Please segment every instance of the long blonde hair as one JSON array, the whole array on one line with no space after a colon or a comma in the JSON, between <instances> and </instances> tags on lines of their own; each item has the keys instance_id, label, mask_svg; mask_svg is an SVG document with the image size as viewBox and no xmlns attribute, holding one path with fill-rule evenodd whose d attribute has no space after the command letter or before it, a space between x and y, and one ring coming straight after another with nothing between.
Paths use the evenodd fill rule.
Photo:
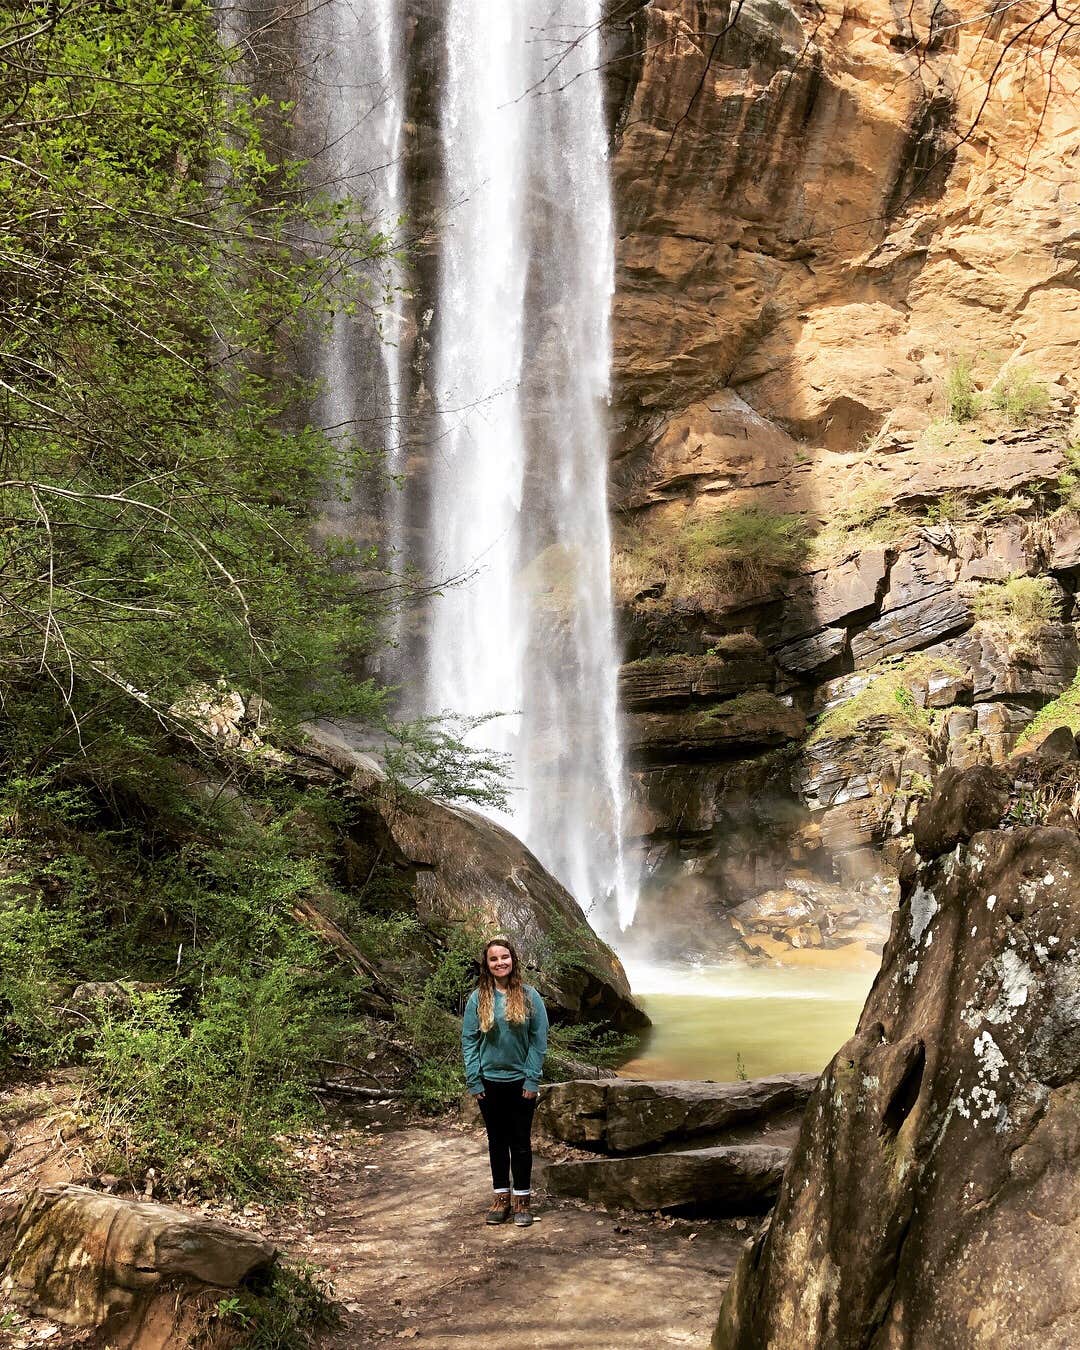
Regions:
<instances>
[{"instance_id":1,"label":"long blonde hair","mask_svg":"<svg viewBox=\"0 0 1080 1350\"><path fill-rule=\"evenodd\" d=\"M496 983L488 965L488 953L491 947L497 945L504 947L509 951L512 959L512 967L506 992L506 1018L509 1023L523 1024L531 1014L531 1005L526 993L520 970L520 964L517 952L510 940L505 935L496 935L485 944L481 958L481 968L478 986L478 1018L481 1031L487 1033L493 1028L495 1017L495 999Z\"/></svg>"}]
</instances>

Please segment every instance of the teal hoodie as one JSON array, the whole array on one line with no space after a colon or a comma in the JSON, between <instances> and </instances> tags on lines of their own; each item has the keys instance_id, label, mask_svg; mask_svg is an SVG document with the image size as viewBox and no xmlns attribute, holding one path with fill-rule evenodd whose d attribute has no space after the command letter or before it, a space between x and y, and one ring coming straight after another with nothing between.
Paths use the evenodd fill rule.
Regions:
<instances>
[{"instance_id":1,"label":"teal hoodie","mask_svg":"<svg viewBox=\"0 0 1080 1350\"><path fill-rule=\"evenodd\" d=\"M544 1003L535 989L526 984L525 991L531 1006L531 1013L523 1024L508 1023L505 1014L505 995L496 989L494 999L494 1024L486 1034L480 1030L478 1011L478 991L474 989L467 1002L463 1019L461 1037L468 1091L474 1095L484 1092L482 1079L509 1081L524 1078L524 1090L537 1091L547 1048L548 1020Z\"/></svg>"}]
</instances>

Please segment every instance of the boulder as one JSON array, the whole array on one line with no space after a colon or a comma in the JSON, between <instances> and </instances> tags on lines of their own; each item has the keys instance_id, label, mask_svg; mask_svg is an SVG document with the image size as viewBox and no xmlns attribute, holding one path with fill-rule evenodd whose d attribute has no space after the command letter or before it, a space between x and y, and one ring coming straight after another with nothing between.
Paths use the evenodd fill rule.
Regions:
<instances>
[{"instance_id":1,"label":"boulder","mask_svg":"<svg viewBox=\"0 0 1080 1350\"><path fill-rule=\"evenodd\" d=\"M614 952L592 931L579 904L512 833L476 811L393 791L371 755L353 747L347 730L306 723L302 753L352 781L366 814L364 829L369 836L377 830L386 854L412 874L416 908L423 918L455 922L480 920L489 930L513 933L523 959L541 958L556 940L565 951L540 984L544 997L570 1019L605 1020L623 1031L648 1026L648 1018L632 998L626 974Z\"/></svg>"},{"instance_id":2,"label":"boulder","mask_svg":"<svg viewBox=\"0 0 1080 1350\"><path fill-rule=\"evenodd\" d=\"M274 1259L275 1247L262 1237L210 1219L159 1204L121 1198L74 1185L47 1187L8 1203L0 1213L0 1292L6 1300L70 1326L112 1328L145 1318L148 1305L160 1287L168 1286L168 1299L176 1300L177 1291L196 1292L203 1287L232 1288Z\"/></svg>"},{"instance_id":3,"label":"boulder","mask_svg":"<svg viewBox=\"0 0 1080 1350\"><path fill-rule=\"evenodd\" d=\"M561 1198L574 1198L605 1206L643 1211L688 1211L718 1215L764 1211L775 1197L790 1151L782 1147L751 1144L711 1147L693 1150L547 1164L541 1174L548 1193Z\"/></svg>"},{"instance_id":4,"label":"boulder","mask_svg":"<svg viewBox=\"0 0 1080 1350\"><path fill-rule=\"evenodd\" d=\"M718 1136L730 1128L764 1120L781 1113L803 1108L818 1077L813 1074L790 1074L730 1083L691 1081L639 1081L616 1079L606 1082L572 1081L555 1085L543 1091L537 1113L537 1126L551 1136L571 1145L614 1153L629 1153L661 1145L669 1141Z\"/></svg>"},{"instance_id":5,"label":"boulder","mask_svg":"<svg viewBox=\"0 0 1080 1350\"><path fill-rule=\"evenodd\" d=\"M943 822L923 859L904 869L903 898L879 973L853 1038L837 1053L811 1099L770 1225L744 1250L724 1298L713 1350L909 1350L913 1347L1033 1350L1080 1345L1080 833L1042 825L982 828L997 812L1004 791L1029 810L1039 766L1071 800L1080 780L1075 764L1017 760L1014 782L978 769L942 782L927 815Z\"/></svg>"},{"instance_id":6,"label":"boulder","mask_svg":"<svg viewBox=\"0 0 1080 1350\"><path fill-rule=\"evenodd\" d=\"M914 823L913 836L916 849L925 858L933 858L950 851L979 831L993 828L998 824L1008 806L1009 794L1007 776L1000 770L987 766L979 766L967 771L946 767L938 777L933 795L920 809Z\"/></svg>"}]
</instances>

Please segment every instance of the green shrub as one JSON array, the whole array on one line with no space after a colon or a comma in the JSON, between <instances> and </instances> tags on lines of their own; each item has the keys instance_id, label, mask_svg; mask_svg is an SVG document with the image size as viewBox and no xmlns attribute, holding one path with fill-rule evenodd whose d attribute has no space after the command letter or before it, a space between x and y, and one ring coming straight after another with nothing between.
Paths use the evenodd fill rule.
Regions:
<instances>
[{"instance_id":1,"label":"green shrub","mask_svg":"<svg viewBox=\"0 0 1080 1350\"><path fill-rule=\"evenodd\" d=\"M221 1298L217 1306L217 1315L236 1337L239 1350L311 1350L322 1340L321 1333L338 1325L340 1318L332 1287L325 1277L306 1264L288 1265L279 1261L253 1277L234 1295Z\"/></svg>"},{"instance_id":2,"label":"green shrub","mask_svg":"<svg viewBox=\"0 0 1080 1350\"><path fill-rule=\"evenodd\" d=\"M981 586L974 599L974 611L977 622L1001 631L1012 644L1031 638L1044 625L1055 617L1056 607L1053 589L1047 578L1017 575L1001 583L989 583Z\"/></svg>"},{"instance_id":3,"label":"green shrub","mask_svg":"<svg viewBox=\"0 0 1080 1350\"><path fill-rule=\"evenodd\" d=\"M662 581L667 598L685 597L707 591L734 593L767 586L797 568L807 553L809 533L806 521L799 515L777 513L758 507L731 508L701 519L683 523L668 533L652 527L630 546L616 554L613 577L617 593L625 600Z\"/></svg>"},{"instance_id":4,"label":"green shrub","mask_svg":"<svg viewBox=\"0 0 1080 1350\"><path fill-rule=\"evenodd\" d=\"M1045 387L1035 377L1029 367L1018 364L1009 368L997 377L989 393L988 402L992 408L1014 423L1021 423L1049 407L1049 397Z\"/></svg>"},{"instance_id":5,"label":"green shrub","mask_svg":"<svg viewBox=\"0 0 1080 1350\"><path fill-rule=\"evenodd\" d=\"M403 987L395 1012L396 1020L415 1059L415 1064L406 1084L406 1100L423 1111L434 1114L444 1110L459 1098L465 1089L460 1037L460 1017L466 998L476 984L478 954L483 944L483 928L476 917L444 933L445 945L431 970L421 982Z\"/></svg>"},{"instance_id":6,"label":"green shrub","mask_svg":"<svg viewBox=\"0 0 1080 1350\"><path fill-rule=\"evenodd\" d=\"M955 356L949 367L946 377L944 392L947 418L955 422L972 421L981 412L982 402L974 377L973 364L968 356Z\"/></svg>"}]
</instances>

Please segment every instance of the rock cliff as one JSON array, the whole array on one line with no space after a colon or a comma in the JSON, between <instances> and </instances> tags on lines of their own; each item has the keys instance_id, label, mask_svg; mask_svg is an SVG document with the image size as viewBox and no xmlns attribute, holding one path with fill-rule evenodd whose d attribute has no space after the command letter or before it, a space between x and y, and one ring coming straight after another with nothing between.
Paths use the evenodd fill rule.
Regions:
<instances>
[{"instance_id":1,"label":"rock cliff","mask_svg":"<svg viewBox=\"0 0 1080 1350\"><path fill-rule=\"evenodd\" d=\"M835 1056L811 1099L771 1224L747 1245L727 1292L713 1344L719 1350L857 1350L907 1347L1066 1347L1080 1341L1077 1141L1080 1136L1080 913L1074 899L1080 847L1076 815L1080 778L1075 762L1027 756L1009 767L947 772L914 826L919 854L904 867L904 895L877 979L853 1038Z\"/></svg>"},{"instance_id":2,"label":"rock cliff","mask_svg":"<svg viewBox=\"0 0 1080 1350\"><path fill-rule=\"evenodd\" d=\"M622 679L643 854L653 882L641 920L671 933L672 915L684 915L683 947L718 917L717 940L752 956L766 938L787 946L845 945L856 928L871 947L891 901L880 879L843 916L828 893L814 898L820 918L800 923L798 888L887 877L933 775L944 765L1003 760L1041 707L1071 684L1079 655L1073 621L1080 538L1076 515L1075 353L1080 337L1075 176L1067 167L1080 145L1071 98L1080 78L1080 58L1052 13L987 16L979 5L790 4L783 0L654 0L614 6L610 66L619 247L615 304L615 574L628 656ZM762 895L779 893L790 920L780 932L758 922Z\"/></svg>"}]
</instances>

